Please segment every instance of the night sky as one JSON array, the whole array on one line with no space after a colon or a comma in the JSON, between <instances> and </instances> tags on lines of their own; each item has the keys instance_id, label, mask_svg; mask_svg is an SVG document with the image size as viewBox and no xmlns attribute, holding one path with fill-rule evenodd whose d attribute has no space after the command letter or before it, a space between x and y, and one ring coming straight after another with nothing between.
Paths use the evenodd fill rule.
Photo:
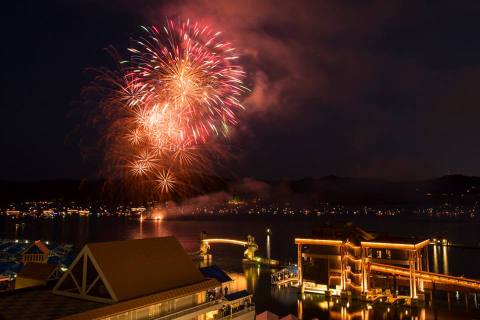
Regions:
<instances>
[{"instance_id":1,"label":"night sky","mask_svg":"<svg viewBox=\"0 0 480 320\"><path fill-rule=\"evenodd\" d=\"M226 164L236 175L260 178L288 179L329 175L399 179L425 178L452 173L480 175L480 148L477 140L480 135L480 1L474 1L308 1L116 1L11 1L2 5L0 179L44 179L93 177L98 170L94 156L82 150L80 140L90 136L78 134L84 129L82 118L81 90L92 78L87 68L113 65L104 49L111 44L124 54L131 35L139 34L139 25L162 24L166 16L180 16L211 24L233 41L242 54L242 62L249 75L247 82L252 91L245 101L248 110L241 115L241 124L228 140L237 155Z\"/></svg>"}]
</instances>

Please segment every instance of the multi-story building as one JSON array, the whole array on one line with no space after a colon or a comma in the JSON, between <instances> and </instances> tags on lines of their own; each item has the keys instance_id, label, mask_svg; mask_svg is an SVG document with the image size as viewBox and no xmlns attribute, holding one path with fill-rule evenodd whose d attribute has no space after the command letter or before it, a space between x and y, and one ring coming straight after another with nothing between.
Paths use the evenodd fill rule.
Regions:
<instances>
[{"instance_id":1,"label":"multi-story building","mask_svg":"<svg viewBox=\"0 0 480 320\"><path fill-rule=\"evenodd\" d=\"M335 294L350 293L361 296L378 290L390 292L394 295L402 293L413 298L421 298L420 291L423 291L423 280L415 278L415 271L428 271L428 254L427 247L429 243L429 239L419 241L409 238L397 238L371 233L350 225L344 225L336 227L331 226L315 229L313 237L308 239L302 238L295 239L298 249L298 274L299 284L303 291ZM411 270L408 278L404 277L405 269ZM399 269L398 276L393 272Z\"/></svg>"},{"instance_id":2,"label":"multi-story building","mask_svg":"<svg viewBox=\"0 0 480 320\"><path fill-rule=\"evenodd\" d=\"M37 292L27 291L2 298L0 302L0 317L7 319L26 318L30 317L50 319L94 319L117 320L126 319L130 320L155 319L163 320L172 319L239 319L254 319L255 313L251 295L245 291L229 293L224 289L229 280L215 270L203 270L208 277L201 273L190 257L174 237L165 237L86 244L52 290L42 289ZM215 274L224 277L217 280ZM28 306L22 308L16 305ZM43 302L43 306L36 305Z\"/></svg>"}]
</instances>

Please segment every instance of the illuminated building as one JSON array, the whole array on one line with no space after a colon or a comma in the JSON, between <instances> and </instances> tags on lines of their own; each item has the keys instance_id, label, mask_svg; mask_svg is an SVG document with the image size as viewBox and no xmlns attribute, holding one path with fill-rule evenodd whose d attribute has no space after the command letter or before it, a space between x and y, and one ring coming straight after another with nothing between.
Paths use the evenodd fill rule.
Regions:
<instances>
[{"instance_id":1,"label":"illuminated building","mask_svg":"<svg viewBox=\"0 0 480 320\"><path fill-rule=\"evenodd\" d=\"M0 316L9 319L24 318L97 319L127 319L131 320L156 319L196 319L201 320L218 319L224 317L241 320L254 319L255 313L251 295L245 291L229 293L223 291L225 283L216 279L215 275L223 276L217 269L203 270L208 277L201 273L190 257L174 237L165 237L86 244L52 290L45 288L34 291L22 291L3 297L0 303ZM23 305L28 305L28 308L19 308ZM38 305L43 301L45 306Z\"/></svg>"},{"instance_id":2,"label":"illuminated building","mask_svg":"<svg viewBox=\"0 0 480 320\"><path fill-rule=\"evenodd\" d=\"M6 215L9 216L17 217L21 214L19 210L6 210Z\"/></svg>"},{"instance_id":3,"label":"illuminated building","mask_svg":"<svg viewBox=\"0 0 480 320\"><path fill-rule=\"evenodd\" d=\"M350 225L345 226L320 228L315 231L316 237L312 239L295 239L298 249L299 283L304 291L311 292L331 293L339 295L343 292L348 292L360 296L373 292L377 288L387 289L395 294L398 292L401 283L397 277L376 273L371 266L375 264L383 264L396 267L407 268L412 271L408 284L408 292L411 297L418 298L417 288L423 288L422 280L415 279L414 271L428 270L428 257L427 248L429 240L418 241L408 238L394 238L370 233Z\"/></svg>"},{"instance_id":4,"label":"illuminated building","mask_svg":"<svg viewBox=\"0 0 480 320\"><path fill-rule=\"evenodd\" d=\"M350 295L370 300L385 297L392 299L408 298L414 301L419 300L424 300L425 289L434 289L450 291L457 290L468 292L476 292L480 290L480 281L476 280L429 272L428 251L429 239L418 241L411 238L392 237L370 233L350 225L340 227L331 227L319 229L314 233L316 237L311 239L299 238L295 239L298 252L298 275L296 279L300 288L306 292L314 292L337 295Z\"/></svg>"}]
</instances>

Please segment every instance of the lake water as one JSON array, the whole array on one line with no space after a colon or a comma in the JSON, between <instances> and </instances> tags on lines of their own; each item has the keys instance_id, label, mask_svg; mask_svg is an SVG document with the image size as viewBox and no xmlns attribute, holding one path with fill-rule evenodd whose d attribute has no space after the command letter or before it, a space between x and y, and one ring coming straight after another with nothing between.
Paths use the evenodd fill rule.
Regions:
<instances>
[{"instance_id":1,"label":"lake water","mask_svg":"<svg viewBox=\"0 0 480 320\"><path fill-rule=\"evenodd\" d=\"M72 243L78 248L89 242L93 242L165 236L176 236L188 252L198 251L201 232L206 232L209 236L226 238L245 239L249 233L254 236L259 248L259 253L265 257L269 251L272 258L280 260L284 263L295 262L296 254L295 237L307 237L311 235L312 227L319 222L325 222L325 217L318 220L312 219L275 218L271 219L248 218L229 220L185 220L141 221L120 217L71 217L67 218L14 220L1 216L0 221L0 238L21 239L41 239L64 243ZM282 316L289 313L302 315L304 319L480 319L480 310L473 300L466 306L462 297L453 297L450 305L442 298L435 300L433 305L411 310L403 307L377 306L369 310L365 305L355 301L347 303L335 299L327 300L318 295L299 296L295 288L277 288L270 285L271 269L242 265L243 248L229 245L212 245L213 262L228 272L235 281L236 289L246 289L253 292L258 313L268 309ZM478 222L464 221L450 221L402 220L398 218L357 218L353 223L367 230L386 232L392 235L403 236L414 236L427 238L442 236L453 242L474 246L480 244L480 226ZM480 279L480 250L463 248L430 246L431 269L443 273ZM437 251L437 261L433 261L434 254L433 250ZM267 228L271 230L271 235L267 241Z\"/></svg>"}]
</instances>

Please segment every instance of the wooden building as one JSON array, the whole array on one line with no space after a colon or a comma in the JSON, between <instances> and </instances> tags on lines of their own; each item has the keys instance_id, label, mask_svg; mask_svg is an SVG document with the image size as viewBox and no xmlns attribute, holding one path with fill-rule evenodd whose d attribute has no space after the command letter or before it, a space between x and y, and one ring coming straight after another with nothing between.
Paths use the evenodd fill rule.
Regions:
<instances>
[{"instance_id":1,"label":"wooden building","mask_svg":"<svg viewBox=\"0 0 480 320\"><path fill-rule=\"evenodd\" d=\"M41 240L36 240L21 253L22 259L22 263L26 264L30 262L41 263L47 263L50 254L50 250L48 248Z\"/></svg>"},{"instance_id":2,"label":"wooden building","mask_svg":"<svg viewBox=\"0 0 480 320\"><path fill-rule=\"evenodd\" d=\"M250 294L244 294L232 303L222 297L208 295L209 292L222 290L222 283L214 278L205 278L177 240L172 237L166 237L86 244L54 288L53 293L59 295L102 303L103 307L68 316L63 319L107 319L112 320L129 319L213 319L227 315L233 319L253 319L255 314Z\"/></svg>"}]
</instances>

